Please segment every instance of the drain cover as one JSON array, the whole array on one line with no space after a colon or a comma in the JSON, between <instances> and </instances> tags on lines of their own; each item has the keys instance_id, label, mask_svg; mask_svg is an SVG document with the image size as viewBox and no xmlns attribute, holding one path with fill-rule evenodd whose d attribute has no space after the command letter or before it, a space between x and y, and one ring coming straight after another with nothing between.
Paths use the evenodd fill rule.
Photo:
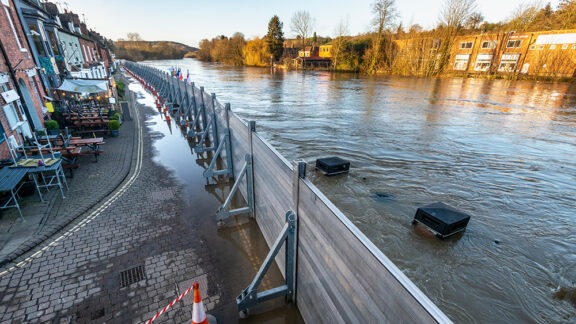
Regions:
<instances>
[{"instance_id":1,"label":"drain cover","mask_svg":"<svg viewBox=\"0 0 576 324\"><path fill-rule=\"evenodd\" d=\"M132 284L143 280L146 279L145 273L143 264L138 266L134 267L121 272L120 275L120 288L126 287Z\"/></svg>"},{"instance_id":2,"label":"drain cover","mask_svg":"<svg viewBox=\"0 0 576 324\"><path fill-rule=\"evenodd\" d=\"M101 309L92 313L91 320L96 320L101 318L105 316L105 309Z\"/></svg>"}]
</instances>

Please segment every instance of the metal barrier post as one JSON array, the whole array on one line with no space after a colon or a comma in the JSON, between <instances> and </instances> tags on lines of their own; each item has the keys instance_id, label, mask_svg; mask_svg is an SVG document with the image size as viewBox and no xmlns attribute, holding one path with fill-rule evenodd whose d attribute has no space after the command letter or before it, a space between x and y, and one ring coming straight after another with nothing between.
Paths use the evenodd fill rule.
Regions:
<instances>
[{"instance_id":1,"label":"metal barrier post","mask_svg":"<svg viewBox=\"0 0 576 324\"><path fill-rule=\"evenodd\" d=\"M246 287L236 299L240 317L245 319L249 314L249 309L261 302L278 297L283 296L289 301L293 302L296 294L295 287L296 268L295 266L297 259L297 243L298 239L297 234L297 215L293 212L289 210L286 214L286 222L274 244L253 280L247 288ZM286 279L285 284L259 293L258 288L263 278L269 269L281 248L284 243L286 243L285 250L286 259L285 266Z\"/></svg>"},{"instance_id":2,"label":"metal barrier post","mask_svg":"<svg viewBox=\"0 0 576 324\"><path fill-rule=\"evenodd\" d=\"M254 199L249 198L254 196L253 189L253 181L251 180L253 176L252 161L252 157L249 153L245 157L245 162L239 173L238 177L235 181L233 186L223 205L219 207L219 208L216 214L216 217L219 223L228 218L232 216L240 214L249 213L253 214L254 207L253 203ZM248 193L247 207L243 207L232 210L230 210L230 205L233 198L239 187L242 180L246 176L247 189Z\"/></svg>"}]
</instances>

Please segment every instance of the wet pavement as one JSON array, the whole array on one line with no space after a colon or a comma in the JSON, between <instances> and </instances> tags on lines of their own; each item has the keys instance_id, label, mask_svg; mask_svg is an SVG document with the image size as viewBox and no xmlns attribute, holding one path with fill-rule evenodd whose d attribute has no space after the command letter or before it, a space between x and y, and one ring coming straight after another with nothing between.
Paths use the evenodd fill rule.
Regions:
<instances>
[{"instance_id":1,"label":"wet pavement","mask_svg":"<svg viewBox=\"0 0 576 324\"><path fill-rule=\"evenodd\" d=\"M242 217L235 217L218 230L213 214L205 212L217 206L216 198L209 204L194 200L173 172L155 162L153 144L155 135L145 125L145 120L158 113L151 108L139 105L131 94L130 108L131 118L125 118L118 137L107 139L97 163L92 156L81 156L80 167L68 181L69 187L64 200L56 190L48 192L46 202L40 202L36 194L20 199L25 222L21 222L15 209L4 210L0 222L0 292L0 322L87 323L125 323L146 321L196 281L200 281L202 296L208 312L215 315L220 323L243 322L237 318L235 298L256 272L268 250L254 222ZM247 322L287 323L302 322L294 305L287 305L280 299L257 307ZM189 294L154 323L183 323L191 320L192 298ZM280 283L281 276L275 267L264 283L264 290Z\"/></svg>"}]
</instances>

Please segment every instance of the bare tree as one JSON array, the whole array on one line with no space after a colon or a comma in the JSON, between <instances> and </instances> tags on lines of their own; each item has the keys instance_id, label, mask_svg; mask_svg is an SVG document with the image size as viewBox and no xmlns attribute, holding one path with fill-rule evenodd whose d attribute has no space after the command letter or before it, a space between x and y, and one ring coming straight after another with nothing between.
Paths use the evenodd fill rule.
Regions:
<instances>
[{"instance_id":1,"label":"bare tree","mask_svg":"<svg viewBox=\"0 0 576 324\"><path fill-rule=\"evenodd\" d=\"M385 44L383 44L386 32L390 33L390 29L394 27L395 22L398 16L397 10L395 6L395 0L376 0L373 4L372 11L374 15L373 22L372 24L374 29L372 43L372 47L369 53L369 59L366 71L368 73L376 73L383 62L386 53L382 53L382 50Z\"/></svg>"},{"instance_id":2,"label":"bare tree","mask_svg":"<svg viewBox=\"0 0 576 324\"><path fill-rule=\"evenodd\" d=\"M338 61L344 49L345 41L345 36L348 36L349 32L349 27L348 20L341 19L339 23L336 26L334 32L335 40L331 43L333 44L332 51L332 59L332 65L335 70L337 67Z\"/></svg>"},{"instance_id":3,"label":"bare tree","mask_svg":"<svg viewBox=\"0 0 576 324\"><path fill-rule=\"evenodd\" d=\"M142 41L142 39L138 32L131 32L127 34L127 37L128 41Z\"/></svg>"},{"instance_id":4,"label":"bare tree","mask_svg":"<svg viewBox=\"0 0 576 324\"><path fill-rule=\"evenodd\" d=\"M476 12L477 8L475 0L446 0L441 10L440 23L448 28L452 28L459 29L463 27L464 23L468 20L470 16Z\"/></svg>"},{"instance_id":5,"label":"bare tree","mask_svg":"<svg viewBox=\"0 0 576 324\"><path fill-rule=\"evenodd\" d=\"M297 11L294 15L291 20L291 25L290 27L292 31L302 39L302 46L304 47L311 32L314 26L314 21L309 12L305 11Z\"/></svg>"},{"instance_id":6,"label":"bare tree","mask_svg":"<svg viewBox=\"0 0 576 324\"><path fill-rule=\"evenodd\" d=\"M533 24L543 6L539 1L537 1L530 3L526 2L519 5L514 11L509 21L509 29L520 32L525 31Z\"/></svg>"},{"instance_id":7,"label":"bare tree","mask_svg":"<svg viewBox=\"0 0 576 324\"><path fill-rule=\"evenodd\" d=\"M440 23L438 30L441 43L438 50L438 54L435 59L430 61L429 71L433 74L442 72L449 62L452 45L459 32L471 16L476 13L477 8L475 0L445 0L439 17Z\"/></svg>"},{"instance_id":8,"label":"bare tree","mask_svg":"<svg viewBox=\"0 0 576 324\"><path fill-rule=\"evenodd\" d=\"M479 12L475 12L471 14L466 21L467 28L477 30L480 24L484 19L484 16Z\"/></svg>"}]
</instances>

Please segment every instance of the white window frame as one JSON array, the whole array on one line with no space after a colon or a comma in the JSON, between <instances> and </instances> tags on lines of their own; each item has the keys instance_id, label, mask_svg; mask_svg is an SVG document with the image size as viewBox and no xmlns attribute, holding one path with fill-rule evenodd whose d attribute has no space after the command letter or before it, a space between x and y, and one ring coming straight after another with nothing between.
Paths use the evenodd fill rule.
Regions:
<instances>
[{"instance_id":1,"label":"white window frame","mask_svg":"<svg viewBox=\"0 0 576 324\"><path fill-rule=\"evenodd\" d=\"M13 103L9 103L5 105L4 104L3 108L6 118L11 129L11 130L15 130L19 125L20 120L19 119L15 109Z\"/></svg>"},{"instance_id":2,"label":"white window frame","mask_svg":"<svg viewBox=\"0 0 576 324\"><path fill-rule=\"evenodd\" d=\"M2 0L2 2L7 18L14 36L17 44L21 52L27 52L28 50L22 46L22 45L19 38L9 10L9 2L7 1Z\"/></svg>"},{"instance_id":3,"label":"white window frame","mask_svg":"<svg viewBox=\"0 0 576 324\"><path fill-rule=\"evenodd\" d=\"M520 54L504 54L501 59L498 71L503 72L513 72L516 70L518 62L519 62Z\"/></svg>"},{"instance_id":4,"label":"white window frame","mask_svg":"<svg viewBox=\"0 0 576 324\"><path fill-rule=\"evenodd\" d=\"M512 39L507 41L506 48L520 48L522 44L522 40L520 39Z\"/></svg>"},{"instance_id":5,"label":"white window frame","mask_svg":"<svg viewBox=\"0 0 576 324\"><path fill-rule=\"evenodd\" d=\"M477 57L476 63L475 64L474 71L486 72L489 71L493 59L493 55L489 54L479 54Z\"/></svg>"},{"instance_id":6,"label":"white window frame","mask_svg":"<svg viewBox=\"0 0 576 324\"><path fill-rule=\"evenodd\" d=\"M483 49L492 49L496 48L497 42L498 41L483 41L481 47Z\"/></svg>"},{"instance_id":7,"label":"white window frame","mask_svg":"<svg viewBox=\"0 0 576 324\"><path fill-rule=\"evenodd\" d=\"M466 71L468 68L469 61L470 59L470 55L466 54L460 54L456 55L453 69L457 71Z\"/></svg>"}]
</instances>

